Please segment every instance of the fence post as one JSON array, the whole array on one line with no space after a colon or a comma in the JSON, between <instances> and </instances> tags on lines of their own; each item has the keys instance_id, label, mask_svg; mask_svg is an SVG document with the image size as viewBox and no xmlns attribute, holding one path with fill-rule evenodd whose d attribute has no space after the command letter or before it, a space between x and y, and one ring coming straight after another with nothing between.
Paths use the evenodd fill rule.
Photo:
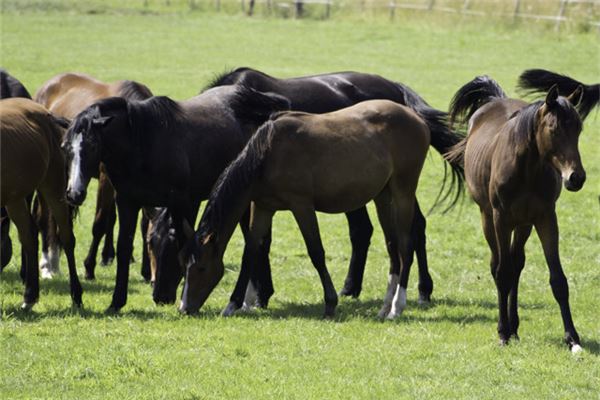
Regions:
<instances>
[{"instance_id":1,"label":"fence post","mask_svg":"<svg viewBox=\"0 0 600 400\"><path fill-rule=\"evenodd\" d=\"M560 25L564 16L568 2L568 0L561 0L560 5L559 13L557 17L555 28L555 31L558 31L560 27Z\"/></svg>"},{"instance_id":2,"label":"fence post","mask_svg":"<svg viewBox=\"0 0 600 400\"><path fill-rule=\"evenodd\" d=\"M221 5L220 0L215 0L215 7L217 12L219 12L221 7Z\"/></svg>"},{"instance_id":3,"label":"fence post","mask_svg":"<svg viewBox=\"0 0 600 400\"><path fill-rule=\"evenodd\" d=\"M392 20L393 21L395 16L396 2L396 0L390 0L389 6L390 10L390 20Z\"/></svg>"},{"instance_id":4,"label":"fence post","mask_svg":"<svg viewBox=\"0 0 600 400\"><path fill-rule=\"evenodd\" d=\"M520 6L521 0L515 0L515 6L513 16L513 21L516 21L519 16L520 10Z\"/></svg>"},{"instance_id":5,"label":"fence post","mask_svg":"<svg viewBox=\"0 0 600 400\"><path fill-rule=\"evenodd\" d=\"M470 6L471 0L465 0L463 4L462 11L463 13L468 10Z\"/></svg>"},{"instance_id":6,"label":"fence post","mask_svg":"<svg viewBox=\"0 0 600 400\"><path fill-rule=\"evenodd\" d=\"M428 10L431 11L433 8L435 4L435 0L429 0Z\"/></svg>"},{"instance_id":7,"label":"fence post","mask_svg":"<svg viewBox=\"0 0 600 400\"><path fill-rule=\"evenodd\" d=\"M326 18L328 19L330 16L330 12L331 4L332 0L327 0L326 5Z\"/></svg>"}]
</instances>

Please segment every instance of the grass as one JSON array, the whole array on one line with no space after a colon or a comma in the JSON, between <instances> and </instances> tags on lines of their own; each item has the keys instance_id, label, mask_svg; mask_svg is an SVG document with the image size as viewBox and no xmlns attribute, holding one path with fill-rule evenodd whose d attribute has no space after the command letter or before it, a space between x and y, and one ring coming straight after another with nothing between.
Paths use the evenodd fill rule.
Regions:
<instances>
[{"instance_id":1,"label":"grass","mask_svg":"<svg viewBox=\"0 0 600 400\"><path fill-rule=\"evenodd\" d=\"M570 283L572 312L586 352L574 358L562 343L562 323L548 284L548 272L535 234L527 245L528 262L521 280L521 342L500 349L496 344L496 291L488 270L489 253L483 239L477 208L470 200L448 215L432 214L428 219L429 266L435 283L432 306L418 307L415 271L410 282L408 308L398 322L381 322L375 318L385 289L388 262L380 228L376 226L367 266L363 292L359 300L342 299L334 321L322 321L322 290L292 217L283 211L275 217L272 262L276 292L269 309L228 319L218 317L235 283L243 241L236 233L226 253L227 273L197 318L179 316L174 306L158 307L152 303L149 287L140 280L138 263L131 265L129 301L119 316L105 316L114 283L114 266L99 269L97 282L84 282L84 311L71 311L66 275L52 281L42 281L40 301L29 315L18 310L23 292L14 259L0 278L0 392L3 398L303 398L497 398L507 396L530 398L598 398L600 387L600 327L598 323L600 271L600 211L597 197L600 193L599 119L592 113L579 143L589 179L581 193L563 193L558 205L562 261ZM27 2L4 2L1 17L1 64L33 91L53 75L65 71L83 71L104 80L133 79L146 83L156 93L183 99L194 95L219 71L246 64L280 77L340 70L369 71L408 84L438 108L445 109L453 93L465 82L484 72L497 79L512 96L517 76L524 68L541 67L566 73L587 83L599 81L598 36L571 32L556 34L540 25L511 25L473 21L397 18L393 24L384 19L286 20L205 13L133 12L80 13L58 7L42 12ZM344 216L320 214L319 218L330 272L337 288L341 288L351 253ZM418 197L425 208L432 204L442 176L441 158L432 153L421 179ZM77 259L80 267L91 239L92 201L86 202L76 223ZM134 257L141 259L139 238Z\"/></svg>"}]
</instances>

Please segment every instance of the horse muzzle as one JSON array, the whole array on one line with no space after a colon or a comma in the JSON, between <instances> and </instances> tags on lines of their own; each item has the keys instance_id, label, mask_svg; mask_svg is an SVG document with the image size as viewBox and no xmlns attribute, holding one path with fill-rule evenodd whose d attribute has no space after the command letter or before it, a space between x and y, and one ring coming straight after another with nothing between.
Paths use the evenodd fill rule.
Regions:
<instances>
[{"instance_id":1,"label":"horse muzzle","mask_svg":"<svg viewBox=\"0 0 600 400\"><path fill-rule=\"evenodd\" d=\"M85 190L81 191L79 191L71 189L67 189L66 194L67 202L74 206L80 206L83 202L84 201L86 196L86 192Z\"/></svg>"},{"instance_id":2,"label":"horse muzzle","mask_svg":"<svg viewBox=\"0 0 600 400\"><path fill-rule=\"evenodd\" d=\"M583 186L585 182L586 178L585 170L580 172L571 172L567 179L563 179L564 185L567 190L575 192L580 190Z\"/></svg>"}]
</instances>

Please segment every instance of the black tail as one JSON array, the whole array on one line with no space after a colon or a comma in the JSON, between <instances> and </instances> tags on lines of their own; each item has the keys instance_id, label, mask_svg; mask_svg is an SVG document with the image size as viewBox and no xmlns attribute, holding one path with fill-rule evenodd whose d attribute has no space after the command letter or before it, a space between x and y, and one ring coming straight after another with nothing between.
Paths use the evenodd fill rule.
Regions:
<instances>
[{"instance_id":1,"label":"black tail","mask_svg":"<svg viewBox=\"0 0 600 400\"><path fill-rule=\"evenodd\" d=\"M463 136L451 130L448 121L448 115L444 112L431 107L415 92L407 86L397 83L403 94L405 105L414 110L426 123L429 128L431 136L431 144L440 154L450 166L452 172L450 184L446 191L446 183L448 179L447 165L444 163L444 179L437 197L430 211L450 197L452 200L444 212L450 210L458 201L463 193L462 187L464 180L464 174L463 165L448 158L445 154L455 145L462 140Z\"/></svg>"},{"instance_id":2,"label":"black tail","mask_svg":"<svg viewBox=\"0 0 600 400\"><path fill-rule=\"evenodd\" d=\"M588 85L584 84L564 75L541 69L531 69L523 72L519 77L518 88L522 90L525 94L539 94L548 92L551 87L556 84L559 90L559 94L563 96L567 96L574 92L580 85L585 89L580 102L576 107L583 121L595 106L600 105L600 84Z\"/></svg>"},{"instance_id":3,"label":"black tail","mask_svg":"<svg viewBox=\"0 0 600 400\"><path fill-rule=\"evenodd\" d=\"M466 124L473 114L482 106L495 99L508 97L496 81L489 77L484 75L475 78L460 88L453 98L450 105L450 123L452 127L456 121L462 124Z\"/></svg>"},{"instance_id":4,"label":"black tail","mask_svg":"<svg viewBox=\"0 0 600 400\"><path fill-rule=\"evenodd\" d=\"M236 95L233 100L231 106L234 111L236 118L249 123L259 126L270 118L268 117L273 113L290 109L290 102L286 97L270 92L261 92L240 83L237 90Z\"/></svg>"}]
</instances>

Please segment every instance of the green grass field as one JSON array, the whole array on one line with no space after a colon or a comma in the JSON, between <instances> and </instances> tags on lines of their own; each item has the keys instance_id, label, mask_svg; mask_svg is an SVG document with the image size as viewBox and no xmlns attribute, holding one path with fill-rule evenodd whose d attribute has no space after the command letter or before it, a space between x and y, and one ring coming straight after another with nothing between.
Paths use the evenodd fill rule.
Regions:
<instances>
[{"instance_id":1,"label":"green grass field","mask_svg":"<svg viewBox=\"0 0 600 400\"><path fill-rule=\"evenodd\" d=\"M23 290L15 258L0 277L0 398L125 399L299 398L435 398L600 398L600 154L600 120L594 111L588 119L579 145L588 176L586 186L578 193L563 192L558 204L562 262L570 282L572 311L585 351L573 357L562 342L562 322L548 283L548 273L537 237L533 234L527 246L527 265L521 279L521 341L500 349L496 341L496 292L488 267L489 252L482 236L477 208L470 200L446 215L435 213L428 218L428 244L430 267L435 285L431 306L417 306L417 274L413 268L407 311L395 322L381 322L376 317L386 285L388 262L383 239L372 206L369 210L376 228L369 254L361 299L342 299L334 321L322 321L322 289L291 214L282 212L275 219L271 254L276 292L268 309L226 319L219 317L236 280L243 243L237 232L226 253L226 275L197 317L179 316L175 306L156 307L139 274L139 263L132 264L128 304L117 317L105 315L114 284L115 265L98 269L96 282L84 282L84 311L71 312L65 258L61 258L62 277L41 283L40 301L29 315L19 311ZM510 25L496 21L429 18L413 14L399 15L392 24L385 18L346 17L324 21L263 18L250 19L240 14L118 11L89 13L58 7L61 1L52 1L45 12L37 1L2 1L0 64L23 82L32 93L51 76L66 71L86 72L103 80L132 79L146 83L155 93L181 99L193 96L218 72L245 64L281 77L345 70L372 72L409 85L436 107L445 110L456 89L479 73L493 76L513 96L517 76L526 68L541 67L565 73L590 84L600 77L600 41L595 33L564 32L557 34L538 23ZM351 254L344 216L320 214L319 218L330 274L340 290ZM432 205L444 172L440 157L432 151L420 181L419 198L425 209ZM76 222L77 258L81 277L83 260L91 239L93 197L91 193ZM141 246L138 238L134 257L141 260Z\"/></svg>"}]
</instances>

